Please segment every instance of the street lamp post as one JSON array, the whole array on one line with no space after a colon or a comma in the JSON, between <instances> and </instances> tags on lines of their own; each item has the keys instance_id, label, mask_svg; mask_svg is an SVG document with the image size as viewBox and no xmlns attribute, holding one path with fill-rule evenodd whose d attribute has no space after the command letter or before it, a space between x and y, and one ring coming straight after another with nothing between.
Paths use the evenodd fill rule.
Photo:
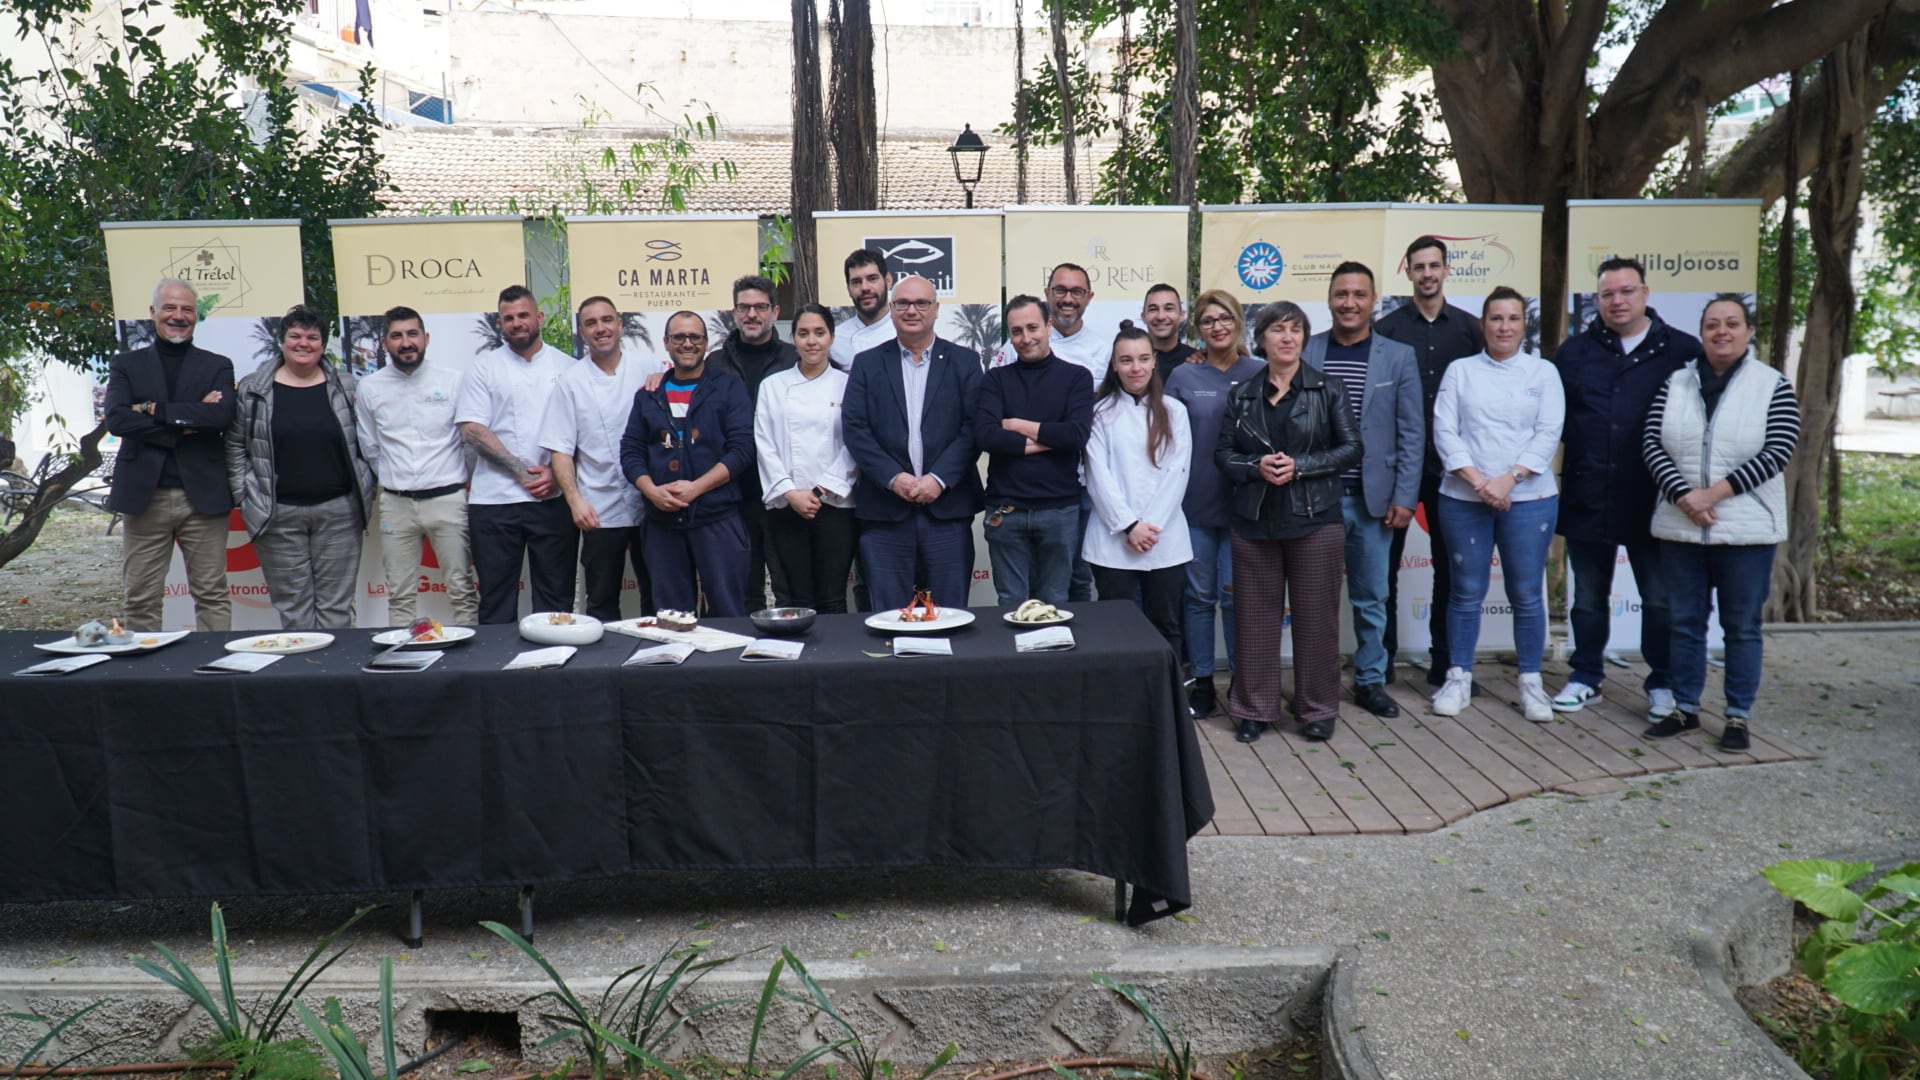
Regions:
<instances>
[{"instance_id":1,"label":"street lamp post","mask_svg":"<svg viewBox=\"0 0 1920 1080\"><path fill-rule=\"evenodd\" d=\"M974 189L981 178L985 153L989 148L968 123L947 151L952 156L955 178L965 191L965 207L972 210Z\"/></svg>"}]
</instances>

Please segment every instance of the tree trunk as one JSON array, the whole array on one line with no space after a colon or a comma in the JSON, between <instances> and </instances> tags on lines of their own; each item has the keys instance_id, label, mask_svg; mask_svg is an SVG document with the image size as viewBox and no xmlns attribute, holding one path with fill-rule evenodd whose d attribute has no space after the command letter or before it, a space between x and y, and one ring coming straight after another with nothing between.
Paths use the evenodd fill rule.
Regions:
<instances>
[{"instance_id":1,"label":"tree trunk","mask_svg":"<svg viewBox=\"0 0 1920 1080\"><path fill-rule=\"evenodd\" d=\"M1769 343L1769 364L1785 374L1787 352L1792 334L1792 302L1796 271L1795 262L1799 177L1799 149L1802 143L1799 127L1801 100L1802 72L1797 67L1791 74L1785 114L1786 147L1784 181L1785 204L1776 254L1776 288L1771 319L1772 339Z\"/></svg>"},{"instance_id":2,"label":"tree trunk","mask_svg":"<svg viewBox=\"0 0 1920 1080\"><path fill-rule=\"evenodd\" d=\"M98 469L103 459L98 446L107 433L104 422L80 439L78 451L63 468L49 476L39 487L26 511L10 530L0 533L0 568L4 566L31 547L52 511L63 501L75 485Z\"/></svg>"},{"instance_id":3,"label":"tree trunk","mask_svg":"<svg viewBox=\"0 0 1920 1080\"><path fill-rule=\"evenodd\" d=\"M1067 0L1050 0L1050 21L1056 84L1060 99L1064 181L1066 190L1066 202L1071 205L1080 202L1076 177L1076 132L1074 95L1070 73L1065 21L1065 7Z\"/></svg>"},{"instance_id":4,"label":"tree trunk","mask_svg":"<svg viewBox=\"0 0 1920 1080\"><path fill-rule=\"evenodd\" d=\"M879 197L877 129L873 64L873 40L869 0L829 0L828 32L831 44L832 74L829 108L832 141L836 164L837 206L844 210L877 210Z\"/></svg>"},{"instance_id":5,"label":"tree trunk","mask_svg":"<svg viewBox=\"0 0 1920 1080\"><path fill-rule=\"evenodd\" d=\"M1129 171L1131 86L1133 58L1130 22L1131 6L1130 0L1122 0L1120 16L1121 28L1121 42L1118 62L1115 66L1118 100L1118 145L1119 167L1110 174L1118 178L1115 193L1115 202L1120 205L1129 205L1130 179Z\"/></svg>"},{"instance_id":6,"label":"tree trunk","mask_svg":"<svg viewBox=\"0 0 1920 1080\"><path fill-rule=\"evenodd\" d=\"M1783 558L1777 560L1769 616L1790 621L1809 621L1817 616L1816 558L1820 539L1821 484L1833 443L1840 372L1849 347L1856 307L1851 268L1859 221L1867 127L1879 102L1873 99L1868 31L1862 30L1822 60L1817 92L1821 99L1818 154L1809 181L1809 224L1816 265L1796 383L1802 413L1801 440L1786 473L1790 533Z\"/></svg>"},{"instance_id":7,"label":"tree trunk","mask_svg":"<svg viewBox=\"0 0 1920 1080\"><path fill-rule=\"evenodd\" d=\"M818 299L816 228L813 215L816 210L832 209L826 159L821 98L821 70L816 0L792 0L793 62L793 137L791 155L791 211L793 275L793 290L796 307Z\"/></svg>"},{"instance_id":8,"label":"tree trunk","mask_svg":"<svg viewBox=\"0 0 1920 1080\"><path fill-rule=\"evenodd\" d=\"M1024 45L1025 41L1023 17L1024 0L1014 0L1016 79L1015 116L1016 204L1027 204L1028 198L1029 124L1027 85L1025 79Z\"/></svg>"},{"instance_id":9,"label":"tree trunk","mask_svg":"<svg viewBox=\"0 0 1920 1080\"><path fill-rule=\"evenodd\" d=\"M1171 181L1170 204L1194 207L1197 199L1197 129L1199 113L1196 46L1197 25L1196 0L1175 0L1175 68L1168 137Z\"/></svg>"}]
</instances>

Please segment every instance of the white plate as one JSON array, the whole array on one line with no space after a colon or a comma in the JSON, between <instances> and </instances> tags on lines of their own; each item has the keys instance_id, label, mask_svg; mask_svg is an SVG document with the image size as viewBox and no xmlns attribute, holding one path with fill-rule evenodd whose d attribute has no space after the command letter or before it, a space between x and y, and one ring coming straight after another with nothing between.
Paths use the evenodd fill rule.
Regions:
<instances>
[{"instance_id":1,"label":"white plate","mask_svg":"<svg viewBox=\"0 0 1920 1080\"><path fill-rule=\"evenodd\" d=\"M962 627L975 621L975 614L968 609L940 608L937 619L927 622L909 622L900 620L898 611L890 611L874 614L865 620L865 625L876 630L897 633L937 633Z\"/></svg>"},{"instance_id":2,"label":"white plate","mask_svg":"<svg viewBox=\"0 0 1920 1080\"><path fill-rule=\"evenodd\" d=\"M136 633L134 642L129 644L88 646L80 645L74 637L47 643L36 643L34 647L47 652L70 655L86 655L90 654L117 655L151 651L179 641L187 635L189 630L159 633Z\"/></svg>"},{"instance_id":3,"label":"white plate","mask_svg":"<svg viewBox=\"0 0 1920 1080\"><path fill-rule=\"evenodd\" d=\"M226 642L224 647L228 652L280 655L289 655L314 651L326 648L334 641L333 635L319 632L283 632L271 634L262 634Z\"/></svg>"},{"instance_id":4,"label":"white plate","mask_svg":"<svg viewBox=\"0 0 1920 1080\"><path fill-rule=\"evenodd\" d=\"M519 621L519 634L528 641L545 645L585 645L597 642L603 637L604 627L599 620L584 614L571 614L572 623L554 624L548 621L552 613L533 613Z\"/></svg>"},{"instance_id":5,"label":"white plate","mask_svg":"<svg viewBox=\"0 0 1920 1080\"><path fill-rule=\"evenodd\" d=\"M412 642L406 647L417 650L446 648L461 643L475 636L475 630L469 627L451 626L442 626L442 638ZM403 628L386 631L373 636L372 642L377 645L390 647L409 642L412 635L409 630Z\"/></svg>"},{"instance_id":6,"label":"white plate","mask_svg":"<svg viewBox=\"0 0 1920 1080\"><path fill-rule=\"evenodd\" d=\"M1003 614L1003 621L1010 625L1018 627L1042 627L1061 624L1072 621L1075 613L1062 609L1057 609L1055 615L1049 618L1034 620L1021 620L1016 618L1014 612L1007 612Z\"/></svg>"}]
</instances>

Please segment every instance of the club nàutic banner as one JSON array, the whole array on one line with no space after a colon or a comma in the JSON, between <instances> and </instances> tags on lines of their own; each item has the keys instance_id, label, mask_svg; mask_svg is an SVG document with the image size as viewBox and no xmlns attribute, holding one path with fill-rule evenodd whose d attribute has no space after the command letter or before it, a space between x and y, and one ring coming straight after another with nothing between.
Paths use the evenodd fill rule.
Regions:
<instances>
[{"instance_id":1,"label":"club n\u00e0utic banner","mask_svg":"<svg viewBox=\"0 0 1920 1080\"><path fill-rule=\"evenodd\" d=\"M1317 333L1328 326L1327 295L1333 269L1349 259L1368 265L1378 275L1385 228L1386 204L1341 204L1337 205L1204 206L1201 215L1201 290L1222 289L1234 295L1246 308L1250 327L1260 305L1277 300L1289 300L1302 306Z\"/></svg>"},{"instance_id":2,"label":"club n\u00e0utic banner","mask_svg":"<svg viewBox=\"0 0 1920 1080\"><path fill-rule=\"evenodd\" d=\"M1009 295L1027 293L1046 299L1050 271L1060 263L1073 263L1086 270L1092 295L1083 313L1085 331L1109 343L1124 319L1144 328L1141 314L1147 289L1158 283L1171 284L1185 297L1188 265L1188 213L1185 207L1011 206L1004 208L1006 288Z\"/></svg>"},{"instance_id":3,"label":"club n\u00e0utic banner","mask_svg":"<svg viewBox=\"0 0 1920 1080\"><path fill-rule=\"evenodd\" d=\"M305 296L298 220L265 220L261 221L103 222L113 308L121 346L129 351L152 344L151 307L155 285L163 278L180 278L197 291L200 320L194 331L194 344L231 359L237 379L278 358L277 331L281 316ZM241 629L278 627L254 553L236 508L230 516L227 561L234 627ZM60 379L54 390L63 416L97 422L104 415L105 369L99 375ZM167 629L192 628L194 615L182 558L176 549L168 569L161 621ZM102 444L103 453L118 453L119 439L110 435Z\"/></svg>"}]
</instances>

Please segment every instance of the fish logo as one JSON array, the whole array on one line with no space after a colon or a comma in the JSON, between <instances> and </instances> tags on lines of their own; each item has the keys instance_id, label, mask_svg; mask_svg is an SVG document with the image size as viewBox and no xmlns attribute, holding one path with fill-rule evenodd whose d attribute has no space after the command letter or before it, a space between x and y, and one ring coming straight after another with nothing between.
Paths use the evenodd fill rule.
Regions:
<instances>
[{"instance_id":1,"label":"fish logo","mask_svg":"<svg viewBox=\"0 0 1920 1080\"><path fill-rule=\"evenodd\" d=\"M955 242L953 236L897 236L893 237L866 237L864 246L881 253L885 257L887 268L897 280L909 276L921 277L933 285L937 297L952 297L955 293Z\"/></svg>"},{"instance_id":2,"label":"fish logo","mask_svg":"<svg viewBox=\"0 0 1920 1080\"><path fill-rule=\"evenodd\" d=\"M679 242L670 240L658 238L646 241L644 246L649 252L646 257L646 261L672 262L681 259L684 253Z\"/></svg>"}]
</instances>

